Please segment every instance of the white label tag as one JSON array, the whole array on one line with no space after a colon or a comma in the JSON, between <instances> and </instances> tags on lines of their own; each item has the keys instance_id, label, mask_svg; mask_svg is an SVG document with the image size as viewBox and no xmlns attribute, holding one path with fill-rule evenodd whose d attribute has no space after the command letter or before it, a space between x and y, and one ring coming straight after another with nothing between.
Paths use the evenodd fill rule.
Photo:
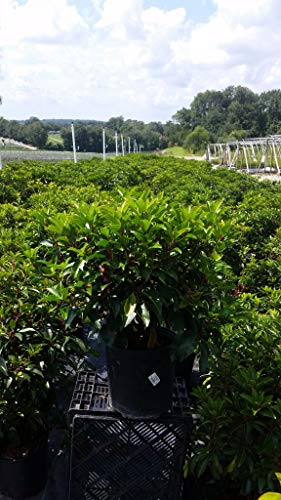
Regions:
<instances>
[{"instance_id":1,"label":"white label tag","mask_svg":"<svg viewBox=\"0 0 281 500\"><path fill-rule=\"evenodd\" d=\"M159 384L160 380L160 379L156 373L155 372L148 377L148 378L152 385L155 386Z\"/></svg>"}]
</instances>

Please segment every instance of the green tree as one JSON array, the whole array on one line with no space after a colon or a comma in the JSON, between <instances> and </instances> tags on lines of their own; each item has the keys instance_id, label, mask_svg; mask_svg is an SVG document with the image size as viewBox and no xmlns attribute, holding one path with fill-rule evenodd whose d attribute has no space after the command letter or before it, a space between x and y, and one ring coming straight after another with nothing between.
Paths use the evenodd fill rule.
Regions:
<instances>
[{"instance_id":1,"label":"green tree","mask_svg":"<svg viewBox=\"0 0 281 500\"><path fill-rule=\"evenodd\" d=\"M24 138L23 136L24 141L29 143L41 149L45 147L47 142L48 136L48 134L43 124L37 119L30 121L27 125L24 125Z\"/></svg>"},{"instance_id":2,"label":"green tree","mask_svg":"<svg viewBox=\"0 0 281 500\"><path fill-rule=\"evenodd\" d=\"M280 89L276 90L272 90L267 92L262 93L259 98L259 102L264 123L264 130L266 134L275 134L281 132L281 90Z\"/></svg>"},{"instance_id":3,"label":"green tree","mask_svg":"<svg viewBox=\"0 0 281 500\"><path fill-rule=\"evenodd\" d=\"M173 120L178 124L186 131L192 130L193 122L192 114L191 110L184 107L183 108L176 112L172 117Z\"/></svg>"},{"instance_id":4,"label":"green tree","mask_svg":"<svg viewBox=\"0 0 281 500\"><path fill-rule=\"evenodd\" d=\"M113 117L108 120L106 124L106 127L111 129L114 131L120 132L121 130L121 128L124 122L124 118L123 116L119 116L117 117Z\"/></svg>"},{"instance_id":5,"label":"green tree","mask_svg":"<svg viewBox=\"0 0 281 500\"><path fill-rule=\"evenodd\" d=\"M227 124L226 129L231 130L235 129L240 130L242 129L247 131L249 137L260 135L261 131L261 123L262 119L260 111L258 95L246 87L238 86L233 92L233 99L228 109L227 118Z\"/></svg>"},{"instance_id":6,"label":"green tree","mask_svg":"<svg viewBox=\"0 0 281 500\"><path fill-rule=\"evenodd\" d=\"M201 151L205 149L210 139L210 135L208 131L203 127L201 126L197 126L187 137L184 144L185 148L193 153Z\"/></svg>"}]
</instances>

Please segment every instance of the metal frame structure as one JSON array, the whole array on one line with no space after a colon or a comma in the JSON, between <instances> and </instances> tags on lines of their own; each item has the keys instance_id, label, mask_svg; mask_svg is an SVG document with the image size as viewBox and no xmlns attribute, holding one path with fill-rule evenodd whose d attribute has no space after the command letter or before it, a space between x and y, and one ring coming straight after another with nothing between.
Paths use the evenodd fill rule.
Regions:
<instances>
[{"instance_id":1,"label":"metal frame structure","mask_svg":"<svg viewBox=\"0 0 281 500\"><path fill-rule=\"evenodd\" d=\"M244 170L245 170L249 173L259 171L268 171L277 173L281 176L281 135L273 135L268 137L258 138L254 138L237 141L232 141L224 143L214 143L207 146L206 158L211 162L214 160L218 161L218 165Z\"/></svg>"}]
</instances>

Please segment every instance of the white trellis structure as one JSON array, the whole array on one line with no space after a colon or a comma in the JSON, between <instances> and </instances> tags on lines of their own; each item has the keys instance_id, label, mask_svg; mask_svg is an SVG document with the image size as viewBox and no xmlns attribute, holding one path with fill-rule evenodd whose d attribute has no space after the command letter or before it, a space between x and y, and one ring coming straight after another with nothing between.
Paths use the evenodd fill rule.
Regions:
<instances>
[{"instance_id":1,"label":"white trellis structure","mask_svg":"<svg viewBox=\"0 0 281 500\"><path fill-rule=\"evenodd\" d=\"M232 141L224 143L215 143L207 145L206 157L208 160L217 164L223 166L245 170L249 173L261 170L276 172L280 175L281 173L281 135L273 135L268 137L247 139L238 141Z\"/></svg>"}]
</instances>

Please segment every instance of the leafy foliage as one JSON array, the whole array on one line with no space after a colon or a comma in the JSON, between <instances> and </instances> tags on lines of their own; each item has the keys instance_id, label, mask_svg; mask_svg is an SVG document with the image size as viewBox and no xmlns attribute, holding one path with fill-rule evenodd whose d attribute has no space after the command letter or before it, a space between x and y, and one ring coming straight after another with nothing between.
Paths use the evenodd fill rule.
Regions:
<instances>
[{"instance_id":1,"label":"leafy foliage","mask_svg":"<svg viewBox=\"0 0 281 500\"><path fill-rule=\"evenodd\" d=\"M83 346L75 334L85 321L96 322L105 340L125 345L153 347L158 340L154 333L158 325L164 325L177 331L175 346L180 359L197 349L200 354L200 369L202 374L210 373L202 388L197 390L194 412L199 417L193 431L194 453L189 465L199 476L205 470L224 484L229 481L252 499L270 489L278 490L273 474L280 468L280 288L281 222L280 213L281 189L278 184L261 183L247 175L222 169L212 169L209 164L153 155L134 155L104 162L97 159L78 162L44 163L36 162L12 163L0 170L0 429L0 446L2 451L23 441L23 428L31 438L48 414L55 400L56 388L64 376L65 366L75 353L83 354Z\"/></svg>"}]
</instances>

